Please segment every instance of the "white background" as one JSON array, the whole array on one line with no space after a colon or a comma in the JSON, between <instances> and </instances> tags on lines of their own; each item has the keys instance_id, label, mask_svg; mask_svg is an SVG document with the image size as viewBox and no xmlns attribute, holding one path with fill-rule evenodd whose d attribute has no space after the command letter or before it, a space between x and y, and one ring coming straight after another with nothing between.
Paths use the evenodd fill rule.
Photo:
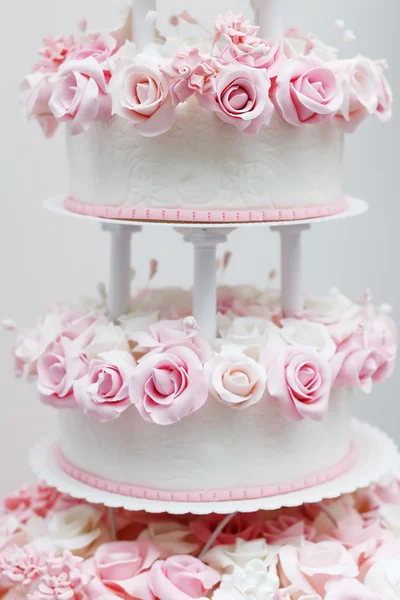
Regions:
<instances>
[{"instance_id":1,"label":"white background","mask_svg":"<svg viewBox=\"0 0 400 600\"><path fill-rule=\"evenodd\" d=\"M63 132L51 141L46 141L35 123L24 123L17 101L18 82L35 61L35 52L45 34L73 32L79 19L87 16L91 28L108 28L116 24L125 0L28 0L0 0L1 107L0 134L0 262L1 272L0 319L11 318L22 326L30 326L48 304L58 299L75 299L82 294L93 294L97 282L107 280L109 239L97 225L67 218L57 217L42 210L41 203L44 198L66 190L67 184ZM370 286L377 303L390 301L400 319L399 266L399 171L398 148L400 115L396 112L391 125L385 127L373 119L363 125L356 134L347 138L345 185L347 191L370 201L370 213L357 219L313 227L304 240L304 277L306 290L324 293L334 284L356 300ZM398 50L398 20L400 12L397 0L284 0L285 25L297 25L306 32L311 31L333 45L341 44L341 36L332 26L339 17L357 34L357 41L349 47L344 44L344 53L363 53L375 58L387 57L391 66L390 78L396 98L400 97L400 66ZM36 440L55 426L54 411L39 404L33 387L14 380L11 356L13 334L0 332L0 495L32 478L27 461L28 449ZM148 229L134 239L135 266L141 283L145 282L150 258L160 257L160 272L154 284L191 284L191 250L173 231ZM277 236L265 228L252 231L237 231L231 237L227 245L233 252L233 259L225 281L265 284L267 272L279 263ZM400 431L398 398L400 375L399 370L390 382L377 386L369 397L360 395L356 409L360 415L383 427L400 441ZM239 11L243 6L240 0L172 0L162 0L163 15L186 8L210 26L216 14L230 8Z\"/></svg>"}]
</instances>

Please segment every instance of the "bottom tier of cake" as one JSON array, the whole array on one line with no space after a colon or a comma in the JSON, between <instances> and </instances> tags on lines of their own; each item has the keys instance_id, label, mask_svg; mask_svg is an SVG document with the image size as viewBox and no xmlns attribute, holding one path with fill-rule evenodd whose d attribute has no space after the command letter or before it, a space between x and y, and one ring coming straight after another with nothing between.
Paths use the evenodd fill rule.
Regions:
<instances>
[{"instance_id":1,"label":"bottom tier of cake","mask_svg":"<svg viewBox=\"0 0 400 600\"><path fill-rule=\"evenodd\" d=\"M284 418L276 401L267 395L262 401L246 410L230 409L211 398L202 409L176 424L164 427L143 420L134 406L128 409L115 421L100 423L76 408L59 411L60 443L58 456L60 466L68 473L92 486L133 497L143 497L177 501L209 501L259 498L304 488L335 478L353 466L356 459L356 451L351 440L351 414L352 394L349 388L337 388L332 391L327 415L323 422L306 419L299 421L290 421Z\"/></svg>"}]
</instances>

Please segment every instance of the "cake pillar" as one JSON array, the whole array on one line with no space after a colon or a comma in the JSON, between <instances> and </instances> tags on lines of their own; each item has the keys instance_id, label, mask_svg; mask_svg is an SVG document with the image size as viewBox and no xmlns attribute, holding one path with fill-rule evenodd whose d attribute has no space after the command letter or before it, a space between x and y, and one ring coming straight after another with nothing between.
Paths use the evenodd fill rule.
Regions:
<instances>
[{"instance_id":1,"label":"cake pillar","mask_svg":"<svg viewBox=\"0 0 400 600\"><path fill-rule=\"evenodd\" d=\"M281 2L278 0L259 0L259 5L258 14L259 12L260 37L270 42L278 42L283 36L283 24L280 9Z\"/></svg>"},{"instance_id":2,"label":"cake pillar","mask_svg":"<svg viewBox=\"0 0 400 600\"><path fill-rule=\"evenodd\" d=\"M289 318L303 312L302 266L301 247L301 236L302 232L308 230L310 226L306 224L295 224L293 225L272 227L280 234L281 248L281 279L282 301L282 307L283 317Z\"/></svg>"},{"instance_id":3,"label":"cake pillar","mask_svg":"<svg viewBox=\"0 0 400 600\"><path fill-rule=\"evenodd\" d=\"M132 23L133 29L132 34L132 38L136 45L137 52L142 52L145 47L154 41L154 22L151 18L145 19L150 11L156 11L156 0L133 0L132 7L133 12L132 17Z\"/></svg>"},{"instance_id":4,"label":"cake pillar","mask_svg":"<svg viewBox=\"0 0 400 600\"><path fill-rule=\"evenodd\" d=\"M194 229L176 228L177 231L184 234L184 241L192 243L194 247L194 272L193 295L193 315L201 331L201 335L210 342L215 341L217 330L217 264L216 255L217 245L226 241L228 234L235 228L227 229Z\"/></svg>"},{"instance_id":5,"label":"cake pillar","mask_svg":"<svg viewBox=\"0 0 400 600\"><path fill-rule=\"evenodd\" d=\"M111 319L115 320L120 316L128 312L130 308L131 267L131 237L132 233L141 231L141 226L133 226L116 223L107 223L102 226L103 230L110 232L111 236L110 280L108 290L108 307Z\"/></svg>"}]
</instances>

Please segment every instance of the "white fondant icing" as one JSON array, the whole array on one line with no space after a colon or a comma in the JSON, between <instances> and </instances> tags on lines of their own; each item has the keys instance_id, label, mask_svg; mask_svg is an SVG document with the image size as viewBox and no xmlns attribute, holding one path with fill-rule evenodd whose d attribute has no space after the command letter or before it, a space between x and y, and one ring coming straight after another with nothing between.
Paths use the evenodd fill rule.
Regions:
<instances>
[{"instance_id":1,"label":"white fondant icing","mask_svg":"<svg viewBox=\"0 0 400 600\"><path fill-rule=\"evenodd\" d=\"M165 491L187 491L232 489L292 482L337 464L348 452L351 440L351 389L339 388L332 391L327 419L323 422L310 421L290 422L282 417L277 402L267 396L257 404L245 410L229 409L211 398L201 410L173 425L164 427L144 421L133 406L115 421L101 424L79 410L59 410L60 438L62 453L74 465L99 477L117 482Z\"/></svg>"},{"instance_id":2,"label":"white fondant icing","mask_svg":"<svg viewBox=\"0 0 400 600\"><path fill-rule=\"evenodd\" d=\"M67 144L70 173L70 195L79 202L90 205L160 208L224 209L229 210L307 207L330 204L340 199L342 192L342 169L343 135L333 123L295 127L291 126L275 115L270 125L262 129L258 135L247 134L219 120L214 114L200 108L196 100L192 100L178 107L176 123L169 132L155 138L146 138L138 135L130 121L117 117L105 122L95 123L88 132L78 136L67 136Z\"/></svg>"}]
</instances>

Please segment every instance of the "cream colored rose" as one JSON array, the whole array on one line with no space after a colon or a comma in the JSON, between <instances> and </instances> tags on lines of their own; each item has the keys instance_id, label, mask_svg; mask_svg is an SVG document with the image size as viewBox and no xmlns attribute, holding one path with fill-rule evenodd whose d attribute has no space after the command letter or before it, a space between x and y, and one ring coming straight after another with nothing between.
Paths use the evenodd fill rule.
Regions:
<instances>
[{"instance_id":1,"label":"cream colored rose","mask_svg":"<svg viewBox=\"0 0 400 600\"><path fill-rule=\"evenodd\" d=\"M396 536L400 536L400 506L393 504L384 504L379 507L379 515L385 527L393 532Z\"/></svg>"},{"instance_id":2,"label":"cream colored rose","mask_svg":"<svg viewBox=\"0 0 400 600\"><path fill-rule=\"evenodd\" d=\"M185 524L172 521L167 521L157 522L157 521L148 525L148 527L139 535L138 540L144 540L154 542L160 554L162 560L174 555L184 555L195 554L200 550L201 544L197 538Z\"/></svg>"},{"instance_id":3,"label":"cream colored rose","mask_svg":"<svg viewBox=\"0 0 400 600\"><path fill-rule=\"evenodd\" d=\"M85 348L84 352L88 359L93 359L98 357L101 353L115 351L129 352L129 347L127 338L123 329L111 322L106 325L101 325L96 329L94 338L89 345Z\"/></svg>"},{"instance_id":4,"label":"cream colored rose","mask_svg":"<svg viewBox=\"0 0 400 600\"><path fill-rule=\"evenodd\" d=\"M261 561L265 564L269 563L273 564L277 564L277 555L280 549L270 545L263 539L258 539L250 541L244 541L238 537L235 544L223 545L216 546L206 553L202 558L203 562L209 565L221 573L231 573L235 567L244 568L251 561L256 559Z\"/></svg>"},{"instance_id":5,"label":"cream colored rose","mask_svg":"<svg viewBox=\"0 0 400 600\"><path fill-rule=\"evenodd\" d=\"M290 345L295 346L312 348L329 360L335 354L336 346L329 334L327 328L322 324L301 319L286 319L282 321L282 327L280 333L285 342Z\"/></svg>"},{"instance_id":6,"label":"cream colored rose","mask_svg":"<svg viewBox=\"0 0 400 600\"><path fill-rule=\"evenodd\" d=\"M279 328L270 321L259 317L238 317L232 320L220 317L219 332L222 339L221 344L221 348L227 351L233 346L238 350L255 359L258 360L262 348L268 345L278 344L280 336Z\"/></svg>"},{"instance_id":7,"label":"cream colored rose","mask_svg":"<svg viewBox=\"0 0 400 600\"><path fill-rule=\"evenodd\" d=\"M400 558L391 558L393 559L382 560L373 565L365 577L365 586L370 590L377 593L379 597L385 600L400 600Z\"/></svg>"},{"instance_id":8,"label":"cream colored rose","mask_svg":"<svg viewBox=\"0 0 400 600\"><path fill-rule=\"evenodd\" d=\"M217 400L229 406L242 409L250 406L260 401L264 394L266 385L266 371L258 362L242 353L238 352L222 352L208 360L204 367L204 371L210 392Z\"/></svg>"}]
</instances>

